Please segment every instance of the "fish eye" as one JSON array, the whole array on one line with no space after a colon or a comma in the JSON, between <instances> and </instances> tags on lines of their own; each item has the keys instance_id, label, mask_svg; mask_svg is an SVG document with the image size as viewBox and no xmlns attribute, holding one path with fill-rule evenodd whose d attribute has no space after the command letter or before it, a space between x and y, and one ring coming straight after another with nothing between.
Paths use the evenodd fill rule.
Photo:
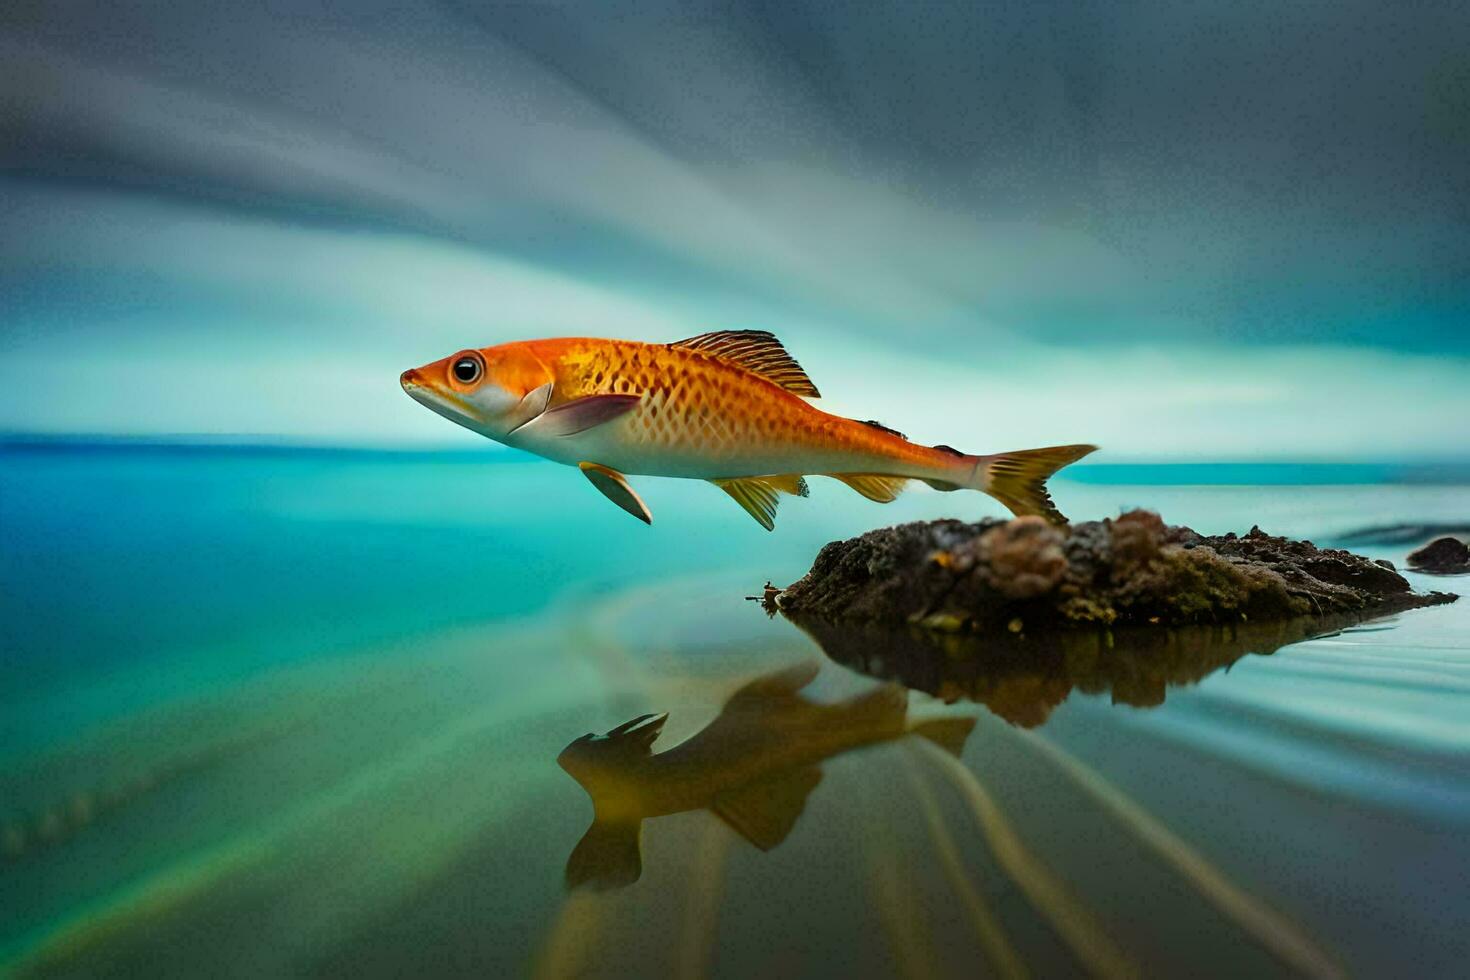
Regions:
<instances>
[{"instance_id":1,"label":"fish eye","mask_svg":"<svg viewBox=\"0 0 1470 980\"><path fill-rule=\"evenodd\" d=\"M483 371L482 361L476 356L466 355L456 359L451 366L451 373L455 380L466 385L472 384L479 380Z\"/></svg>"}]
</instances>

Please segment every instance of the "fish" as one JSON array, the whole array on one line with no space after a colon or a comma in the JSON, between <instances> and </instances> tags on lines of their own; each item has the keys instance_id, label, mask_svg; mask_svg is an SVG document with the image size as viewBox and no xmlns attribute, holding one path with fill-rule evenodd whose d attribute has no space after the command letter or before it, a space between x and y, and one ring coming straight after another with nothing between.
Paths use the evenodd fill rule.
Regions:
<instances>
[{"instance_id":1,"label":"fish","mask_svg":"<svg viewBox=\"0 0 1470 980\"><path fill-rule=\"evenodd\" d=\"M908 719L908 690L890 682L836 704L818 704L798 693L819 673L819 662L812 661L759 676L733 693L713 722L673 748L654 754L652 747L664 728L668 714L643 714L598 736L590 732L569 743L556 762L585 790L593 805L593 821L568 858L565 875L568 888L616 889L636 882L642 873L641 833L645 819L708 809L755 848L768 852L786 839L803 813L808 796L821 781L821 763L837 754L915 734L959 756L977 720L973 717L940 716L915 722Z\"/></svg>"},{"instance_id":2,"label":"fish","mask_svg":"<svg viewBox=\"0 0 1470 980\"><path fill-rule=\"evenodd\" d=\"M631 516L651 525L652 513L626 478L630 475L704 480L718 486L768 531L773 529L781 495L809 496L806 475L828 475L877 503L893 501L913 479L945 492L969 488L991 495L1017 516L1038 515L1055 524L1067 523L1047 492L1046 480L1059 469L1093 452L1097 446L1080 444L975 456L946 445L924 446L875 421L860 421L823 412L808 401L820 397L817 387L774 335L762 330L726 330L664 344L580 337L522 341L459 352L401 374L404 392L430 410L487 438L579 469L596 489Z\"/></svg>"}]
</instances>

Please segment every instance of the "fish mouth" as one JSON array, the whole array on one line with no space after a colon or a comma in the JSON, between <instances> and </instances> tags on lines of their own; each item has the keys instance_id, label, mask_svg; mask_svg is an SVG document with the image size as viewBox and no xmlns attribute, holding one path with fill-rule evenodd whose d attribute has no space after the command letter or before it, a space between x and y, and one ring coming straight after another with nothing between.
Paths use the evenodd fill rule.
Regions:
<instances>
[{"instance_id":1,"label":"fish mouth","mask_svg":"<svg viewBox=\"0 0 1470 980\"><path fill-rule=\"evenodd\" d=\"M417 402L443 415L446 409L462 409L452 398L448 397L435 386L427 382L417 369L410 369L400 374L400 384L405 393Z\"/></svg>"},{"instance_id":2,"label":"fish mouth","mask_svg":"<svg viewBox=\"0 0 1470 980\"><path fill-rule=\"evenodd\" d=\"M434 385L427 382L420 373L418 369L410 369L403 372L400 376L400 385L405 392L415 400L433 408L431 402L436 402L442 404L452 404L454 400L449 398Z\"/></svg>"},{"instance_id":3,"label":"fish mouth","mask_svg":"<svg viewBox=\"0 0 1470 980\"><path fill-rule=\"evenodd\" d=\"M445 390L440 386L425 380L416 368L401 373L400 384L404 391L415 401L441 417L479 434L494 438L487 430L484 422L473 405L454 393Z\"/></svg>"}]
</instances>

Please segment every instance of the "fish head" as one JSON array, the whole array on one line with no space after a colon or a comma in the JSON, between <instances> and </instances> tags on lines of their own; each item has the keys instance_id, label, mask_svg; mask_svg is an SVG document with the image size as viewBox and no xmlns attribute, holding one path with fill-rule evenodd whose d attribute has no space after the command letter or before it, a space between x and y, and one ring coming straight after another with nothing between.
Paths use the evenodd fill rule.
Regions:
<instances>
[{"instance_id":1,"label":"fish head","mask_svg":"<svg viewBox=\"0 0 1470 980\"><path fill-rule=\"evenodd\" d=\"M540 412L549 394L553 373L522 343L512 343L480 349L466 349L444 358L402 373L400 383L408 395L432 411L470 430L498 440Z\"/></svg>"},{"instance_id":2,"label":"fish head","mask_svg":"<svg viewBox=\"0 0 1470 980\"><path fill-rule=\"evenodd\" d=\"M610 752L607 737L588 732L567 745L557 756L557 763L563 770L591 793L597 784L607 781L610 775L609 768L616 766L623 761L619 753Z\"/></svg>"},{"instance_id":3,"label":"fish head","mask_svg":"<svg viewBox=\"0 0 1470 980\"><path fill-rule=\"evenodd\" d=\"M602 735L589 732L568 744L557 757L558 765L578 782L597 801L611 802L630 793L630 784L642 764L651 757L653 743L662 731L667 714L641 716Z\"/></svg>"}]
</instances>

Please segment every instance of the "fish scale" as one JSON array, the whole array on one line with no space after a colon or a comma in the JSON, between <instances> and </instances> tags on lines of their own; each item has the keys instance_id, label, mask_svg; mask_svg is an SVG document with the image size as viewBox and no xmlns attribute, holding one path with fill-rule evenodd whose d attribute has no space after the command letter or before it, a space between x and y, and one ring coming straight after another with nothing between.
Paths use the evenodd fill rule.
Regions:
<instances>
[{"instance_id":1,"label":"fish scale","mask_svg":"<svg viewBox=\"0 0 1470 980\"><path fill-rule=\"evenodd\" d=\"M644 399L629 417L633 437L641 448L678 448L722 454L736 447L747 449L781 435L777 417L763 410L762 388L770 388L769 383L751 376L746 384L730 384L729 367L704 354L651 351L644 345L619 344L566 357L567 378L558 378L558 388L568 393L568 399L604 394L640 394ZM788 427L792 436L799 434L797 427Z\"/></svg>"}]
</instances>

